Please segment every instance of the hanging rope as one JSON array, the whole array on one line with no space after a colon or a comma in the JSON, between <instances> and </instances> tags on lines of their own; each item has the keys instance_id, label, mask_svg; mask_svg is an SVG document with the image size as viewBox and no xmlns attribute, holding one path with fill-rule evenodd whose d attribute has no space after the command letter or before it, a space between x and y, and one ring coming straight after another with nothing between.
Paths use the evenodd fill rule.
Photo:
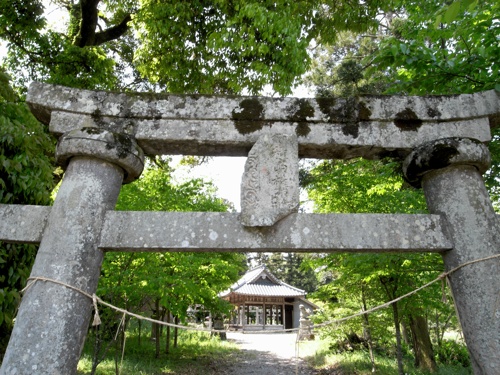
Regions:
<instances>
[{"instance_id":1,"label":"hanging rope","mask_svg":"<svg viewBox=\"0 0 500 375\"><path fill-rule=\"evenodd\" d=\"M93 303L95 312L94 323L100 324L100 319L98 314L97 303L101 304L123 314L142 320L157 324L181 329L211 333L221 333L227 331L221 330L207 329L164 322L133 313L115 306L106 302L94 294L92 295L78 288L63 282L44 277L29 277L27 286L20 292L24 293L33 285L38 281L54 283L75 291L89 298ZM370 314L374 312L387 307L401 300L409 297L439 281L443 281L451 274L464 267L477 263L497 258L500 258L500 254L494 255L466 262L448 271L441 274L435 279L412 291L383 304L361 312L342 318L325 322L320 324L312 325L312 329L340 323L366 314ZM298 332L301 328L292 328L294 329L255 331L254 333Z\"/></svg>"},{"instance_id":2,"label":"hanging rope","mask_svg":"<svg viewBox=\"0 0 500 375\"><path fill-rule=\"evenodd\" d=\"M104 301L94 294L90 294L80 289L63 282L44 277L33 277L28 279L29 283L21 292L24 293L33 285L38 281L47 282L58 284L75 291L87 297L92 300L95 313L94 315L93 326L101 324L101 320L99 315L97 302L116 311L122 313L122 318L116 333L115 340L121 327L125 332L125 319L127 315L153 323L181 329L211 333L222 333L227 331L221 330L207 329L164 322L139 315L120 308ZM343 318L325 322L320 324L313 325L308 329L312 329L340 323L366 314L370 314L374 312L387 307L403 299L411 296L439 281L442 281L442 287L443 301L445 301L445 290L444 282L449 275L466 266L496 258L500 258L500 254L494 255L466 262L448 271L441 274L435 279L408 293L383 304L375 307ZM300 327L291 329L256 331L253 333L272 333L297 332L295 343L295 374L299 375L299 365L300 355L299 351L300 343ZM119 371L121 373L125 349L125 336Z\"/></svg>"}]
</instances>

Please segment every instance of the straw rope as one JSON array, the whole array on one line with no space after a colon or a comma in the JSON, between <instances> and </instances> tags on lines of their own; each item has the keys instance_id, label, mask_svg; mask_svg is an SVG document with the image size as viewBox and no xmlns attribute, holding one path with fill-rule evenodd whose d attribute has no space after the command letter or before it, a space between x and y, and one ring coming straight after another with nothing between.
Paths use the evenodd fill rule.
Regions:
<instances>
[{"instance_id":1,"label":"straw rope","mask_svg":"<svg viewBox=\"0 0 500 375\"><path fill-rule=\"evenodd\" d=\"M44 277L29 277L27 286L20 292L25 293L35 283L39 281L45 282L49 282L60 285L77 292L89 298L93 303L95 313L93 325L100 325L100 320L97 305L99 303L125 315L149 322L181 329L215 333L227 332L223 330L208 329L181 325L157 320L133 313L113 305L103 300L95 294L90 294L76 287L60 281ZM390 301L367 310L359 312L343 318L329 321L311 326L312 329L340 323L362 315L369 314L387 307L401 300L409 297L413 295L435 283L444 279L453 273L464 267L477 263L497 258L500 258L500 254L494 255L466 262L448 271L441 274L433 280L417 288L410 292L396 298ZM292 332L299 331L301 328L294 328L292 329L271 330L259 331L252 331L252 333L263 333Z\"/></svg>"}]
</instances>

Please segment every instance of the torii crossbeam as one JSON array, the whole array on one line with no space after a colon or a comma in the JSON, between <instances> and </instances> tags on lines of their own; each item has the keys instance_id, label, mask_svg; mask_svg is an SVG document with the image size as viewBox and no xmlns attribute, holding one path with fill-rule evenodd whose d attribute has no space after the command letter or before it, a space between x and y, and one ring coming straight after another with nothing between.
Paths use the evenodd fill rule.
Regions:
<instances>
[{"instance_id":1,"label":"torii crossbeam","mask_svg":"<svg viewBox=\"0 0 500 375\"><path fill-rule=\"evenodd\" d=\"M0 241L41 243L31 277L53 279L92 295L96 289L104 251L187 251L414 252L440 252L448 270L469 261L500 254L500 227L481 176L490 165L489 153L485 145L491 138L490 127L500 124L500 95L494 91L469 95L422 97L371 96L347 99L316 99L159 95L90 91L33 83L30 88L27 101L36 117L49 126L52 133L60 137L55 157L67 169L53 207L0 205ZM350 158L359 156L374 159L386 156L404 158L404 172L409 182L424 189L430 215L335 214L327 215L297 213L298 197L298 158ZM249 156L242 184L242 213L117 212L113 210L122 183L131 182L142 174L144 153L151 155L173 154ZM75 374L91 315L92 301L79 292L55 283L36 282L25 292L0 374ZM465 267L450 275L450 282L475 374L500 374L500 264L497 258Z\"/></svg>"}]
</instances>

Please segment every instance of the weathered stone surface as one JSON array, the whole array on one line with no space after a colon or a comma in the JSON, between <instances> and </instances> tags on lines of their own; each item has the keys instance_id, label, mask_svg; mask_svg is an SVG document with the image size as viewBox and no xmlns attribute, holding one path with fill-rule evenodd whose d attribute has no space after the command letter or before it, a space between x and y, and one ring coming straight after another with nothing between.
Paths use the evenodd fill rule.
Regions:
<instances>
[{"instance_id":1,"label":"weathered stone surface","mask_svg":"<svg viewBox=\"0 0 500 375\"><path fill-rule=\"evenodd\" d=\"M261 136L250 151L247 159L241 185L241 211L240 220L243 225L250 226L271 226L281 219L298 210L299 204L299 181L297 137L293 135L270 134Z\"/></svg>"},{"instance_id":2,"label":"weathered stone surface","mask_svg":"<svg viewBox=\"0 0 500 375\"><path fill-rule=\"evenodd\" d=\"M51 207L47 206L21 205L10 205L0 204L0 241L27 243L35 244L40 243L47 220L50 213Z\"/></svg>"},{"instance_id":3,"label":"weathered stone surface","mask_svg":"<svg viewBox=\"0 0 500 375\"><path fill-rule=\"evenodd\" d=\"M491 203L480 172L476 166L478 155L483 155L473 143L463 140L463 145L457 147L457 140L453 140L450 144L460 151L453 163L443 163L441 170L435 165L429 165L429 171L422 174L422 184L430 212L441 215L446 223L446 232L453 244L453 249L442 254L447 271L468 262L499 254L500 244L500 223ZM454 300L470 355L474 374L489 375L496 375L500 373L500 297L500 262L497 258L468 265L449 275L448 279L453 293ZM425 145L412 153L411 158L432 160L432 156L427 154L435 152L435 148ZM444 156L449 156L449 149L445 148ZM404 164L413 165L413 161L409 160Z\"/></svg>"},{"instance_id":4,"label":"weathered stone surface","mask_svg":"<svg viewBox=\"0 0 500 375\"><path fill-rule=\"evenodd\" d=\"M25 231L6 233L7 241L37 240L39 231L46 227L31 277L46 277L64 282L91 294L96 288L103 251L289 251L334 252L430 251L442 253L447 270L466 262L498 253L500 226L479 173L486 163L481 143L491 139L489 127L498 125L500 116L499 92L491 91L478 94L446 97L368 97L344 99L317 99L187 96L111 93L73 89L34 83L28 93L28 101L34 114L57 135L86 127L85 132L98 134L91 142L102 142L105 151L79 144L90 140L85 135L66 136L58 150L60 161L69 167L45 226L43 209ZM122 152L109 137L135 138L147 154L246 155L260 138L275 133L297 137L299 157L334 158L404 156L420 144L432 142L432 156L418 157L425 147L412 154L405 171L412 182L422 179L431 215L335 215L291 214L269 227L245 227L240 224L237 213L111 212L125 173L136 176L141 165L130 168L121 164ZM25 294L0 372L22 374L40 373L61 374L74 373L88 326L92 302L76 291L51 283L36 282ZM500 266L498 260L488 260L461 269L449 276L475 374L499 374L500 330L498 291ZM21 226L26 215L8 207L0 210L0 215ZM440 142L435 140L450 137L472 138L469 143ZM477 157L466 157L473 148ZM92 157L95 150L101 161ZM6 232L2 223L0 233Z\"/></svg>"},{"instance_id":5,"label":"weathered stone surface","mask_svg":"<svg viewBox=\"0 0 500 375\"><path fill-rule=\"evenodd\" d=\"M453 165L470 165L475 167L482 174L486 172L490 166L491 162L491 158L487 146L474 139L462 138L446 138L426 143L415 150L404 160L403 165L404 175L408 182L419 188L423 175L431 171L441 169Z\"/></svg>"},{"instance_id":6,"label":"weathered stone surface","mask_svg":"<svg viewBox=\"0 0 500 375\"><path fill-rule=\"evenodd\" d=\"M238 223L238 213L223 213L119 212L109 211L106 216L103 232L99 248L109 251L256 251L266 252L291 250L304 252L369 251L421 251L438 252L450 249L451 245L443 233L441 221L438 215L426 215L328 214L293 214L271 229L245 228ZM0 240L8 242L39 243L41 239L41 234L51 208L46 206L34 206L0 205ZM172 228L164 224L170 222L176 223ZM206 225L217 229L207 230ZM429 234L421 234L430 230Z\"/></svg>"},{"instance_id":7,"label":"weathered stone surface","mask_svg":"<svg viewBox=\"0 0 500 375\"><path fill-rule=\"evenodd\" d=\"M30 278L46 278L69 285L91 295L96 291L103 255L98 246L106 212L114 208L126 171L132 170L137 178L137 155L130 159L130 149L135 149L129 139L120 144L123 137L119 136L111 142L107 138L109 132L98 129L93 129L78 137L63 138L58 146L69 163L54 204L51 209ZM88 328L92 304L90 299L77 291L56 283L39 281L30 286L24 294L8 346L0 370L0 374L75 374ZM132 166L123 166L123 160L131 160ZM103 160L91 155L97 149L97 155L104 155ZM109 160L118 160L117 165ZM124 148L123 154L117 150ZM87 136L89 132L96 137ZM69 155L72 150L76 155ZM108 148L110 153L102 150Z\"/></svg>"},{"instance_id":8,"label":"weathered stone surface","mask_svg":"<svg viewBox=\"0 0 500 375\"><path fill-rule=\"evenodd\" d=\"M491 139L489 121L487 117L441 122L434 121L424 122L418 129L403 131L391 121L364 121L348 125L339 123L311 122L296 123L284 121L267 122L254 132L242 133L236 129L234 121L225 119L130 119L126 121L121 118L101 116L98 121L91 117L65 112L53 112L50 128L51 132L58 134L83 126L96 126L118 132L122 131L128 134L134 134L140 146L147 155L168 154L208 155L219 156L246 156L253 145L261 135L276 133L298 135L299 156L313 158L350 158L360 156L371 159L386 156L402 157L408 154L415 147L423 143L442 137L472 137L485 142Z\"/></svg>"},{"instance_id":9,"label":"weathered stone surface","mask_svg":"<svg viewBox=\"0 0 500 375\"><path fill-rule=\"evenodd\" d=\"M84 126L94 126L135 136L139 145L146 154L177 154L245 156L260 136L270 133L295 134L299 143L299 157L324 158L348 158L359 156L374 158L385 156L403 157L420 144L444 137L467 137L486 142L491 139L490 125L497 125L500 112L498 93L494 90L470 95L421 97L371 96L349 99L313 99L242 97L192 96L113 93L73 89L37 83L32 83L27 100L33 112L42 122L49 124L52 132L59 134Z\"/></svg>"},{"instance_id":10,"label":"weathered stone surface","mask_svg":"<svg viewBox=\"0 0 500 375\"><path fill-rule=\"evenodd\" d=\"M30 277L45 277L66 283L91 294L96 291L102 258L102 253L98 248L99 235L106 211L114 207L123 178L123 169L108 163L81 157L76 157L71 160L51 211ZM50 282L37 282L28 289L23 297L5 356L2 363L0 374L76 374L76 368L87 331L93 302L78 292Z\"/></svg>"},{"instance_id":11,"label":"weathered stone surface","mask_svg":"<svg viewBox=\"0 0 500 375\"><path fill-rule=\"evenodd\" d=\"M56 159L59 164L66 167L70 159L76 156L90 156L102 160L107 161L120 167L125 171L123 183L130 183L139 177L144 167L144 156L143 152L132 137L127 135L93 127L87 127L80 129L75 129L64 134L59 140L56 151Z\"/></svg>"},{"instance_id":12,"label":"weathered stone surface","mask_svg":"<svg viewBox=\"0 0 500 375\"><path fill-rule=\"evenodd\" d=\"M418 120L427 121L433 120L444 121L461 118L462 119L494 115L500 113L500 94L494 90L490 90L482 93L470 94L416 97L414 96L367 96L362 98L369 113L368 118L373 120L378 119L386 119L390 118L399 119L402 125L405 121L418 125Z\"/></svg>"},{"instance_id":13,"label":"weathered stone surface","mask_svg":"<svg viewBox=\"0 0 500 375\"><path fill-rule=\"evenodd\" d=\"M107 251L207 251L276 252L290 251L299 252L371 252L394 251L439 252L451 249L452 246L443 233L441 221L439 215L397 215L375 214L291 214L271 227L255 228L242 226L239 222L237 213L175 212L134 212L108 211L101 238L100 249Z\"/></svg>"},{"instance_id":14,"label":"weathered stone surface","mask_svg":"<svg viewBox=\"0 0 500 375\"><path fill-rule=\"evenodd\" d=\"M77 113L86 113L92 115L97 119L101 116L150 119L229 119L246 123L251 129L249 122L268 121L309 122L336 122L340 123L353 121L392 120L399 118L403 121L413 121L411 113L418 119L425 121L445 121L488 116L500 113L499 93L493 90L481 93L446 96L428 96L420 97L398 96L364 96L356 98L325 98L321 99L303 98L238 97L234 96L154 94L146 93L124 93L84 90L35 82L30 86L27 100L32 110L41 121L48 124L51 112L55 110Z\"/></svg>"}]
</instances>

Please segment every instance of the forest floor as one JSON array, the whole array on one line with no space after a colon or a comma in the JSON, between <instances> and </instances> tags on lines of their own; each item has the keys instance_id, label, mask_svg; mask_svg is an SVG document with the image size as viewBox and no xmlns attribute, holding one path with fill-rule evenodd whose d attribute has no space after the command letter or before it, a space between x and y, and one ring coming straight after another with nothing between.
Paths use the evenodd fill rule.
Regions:
<instances>
[{"instance_id":1,"label":"forest floor","mask_svg":"<svg viewBox=\"0 0 500 375\"><path fill-rule=\"evenodd\" d=\"M296 333L275 333L271 334L257 333L253 333L227 332L227 339L237 345L241 350L220 363L219 373L226 375L234 374L243 375L287 375L296 374L307 375L320 374L308 365L301 356L300 351L300 344L297 351L296 338Z\"/></svg>"}]
</instances>

